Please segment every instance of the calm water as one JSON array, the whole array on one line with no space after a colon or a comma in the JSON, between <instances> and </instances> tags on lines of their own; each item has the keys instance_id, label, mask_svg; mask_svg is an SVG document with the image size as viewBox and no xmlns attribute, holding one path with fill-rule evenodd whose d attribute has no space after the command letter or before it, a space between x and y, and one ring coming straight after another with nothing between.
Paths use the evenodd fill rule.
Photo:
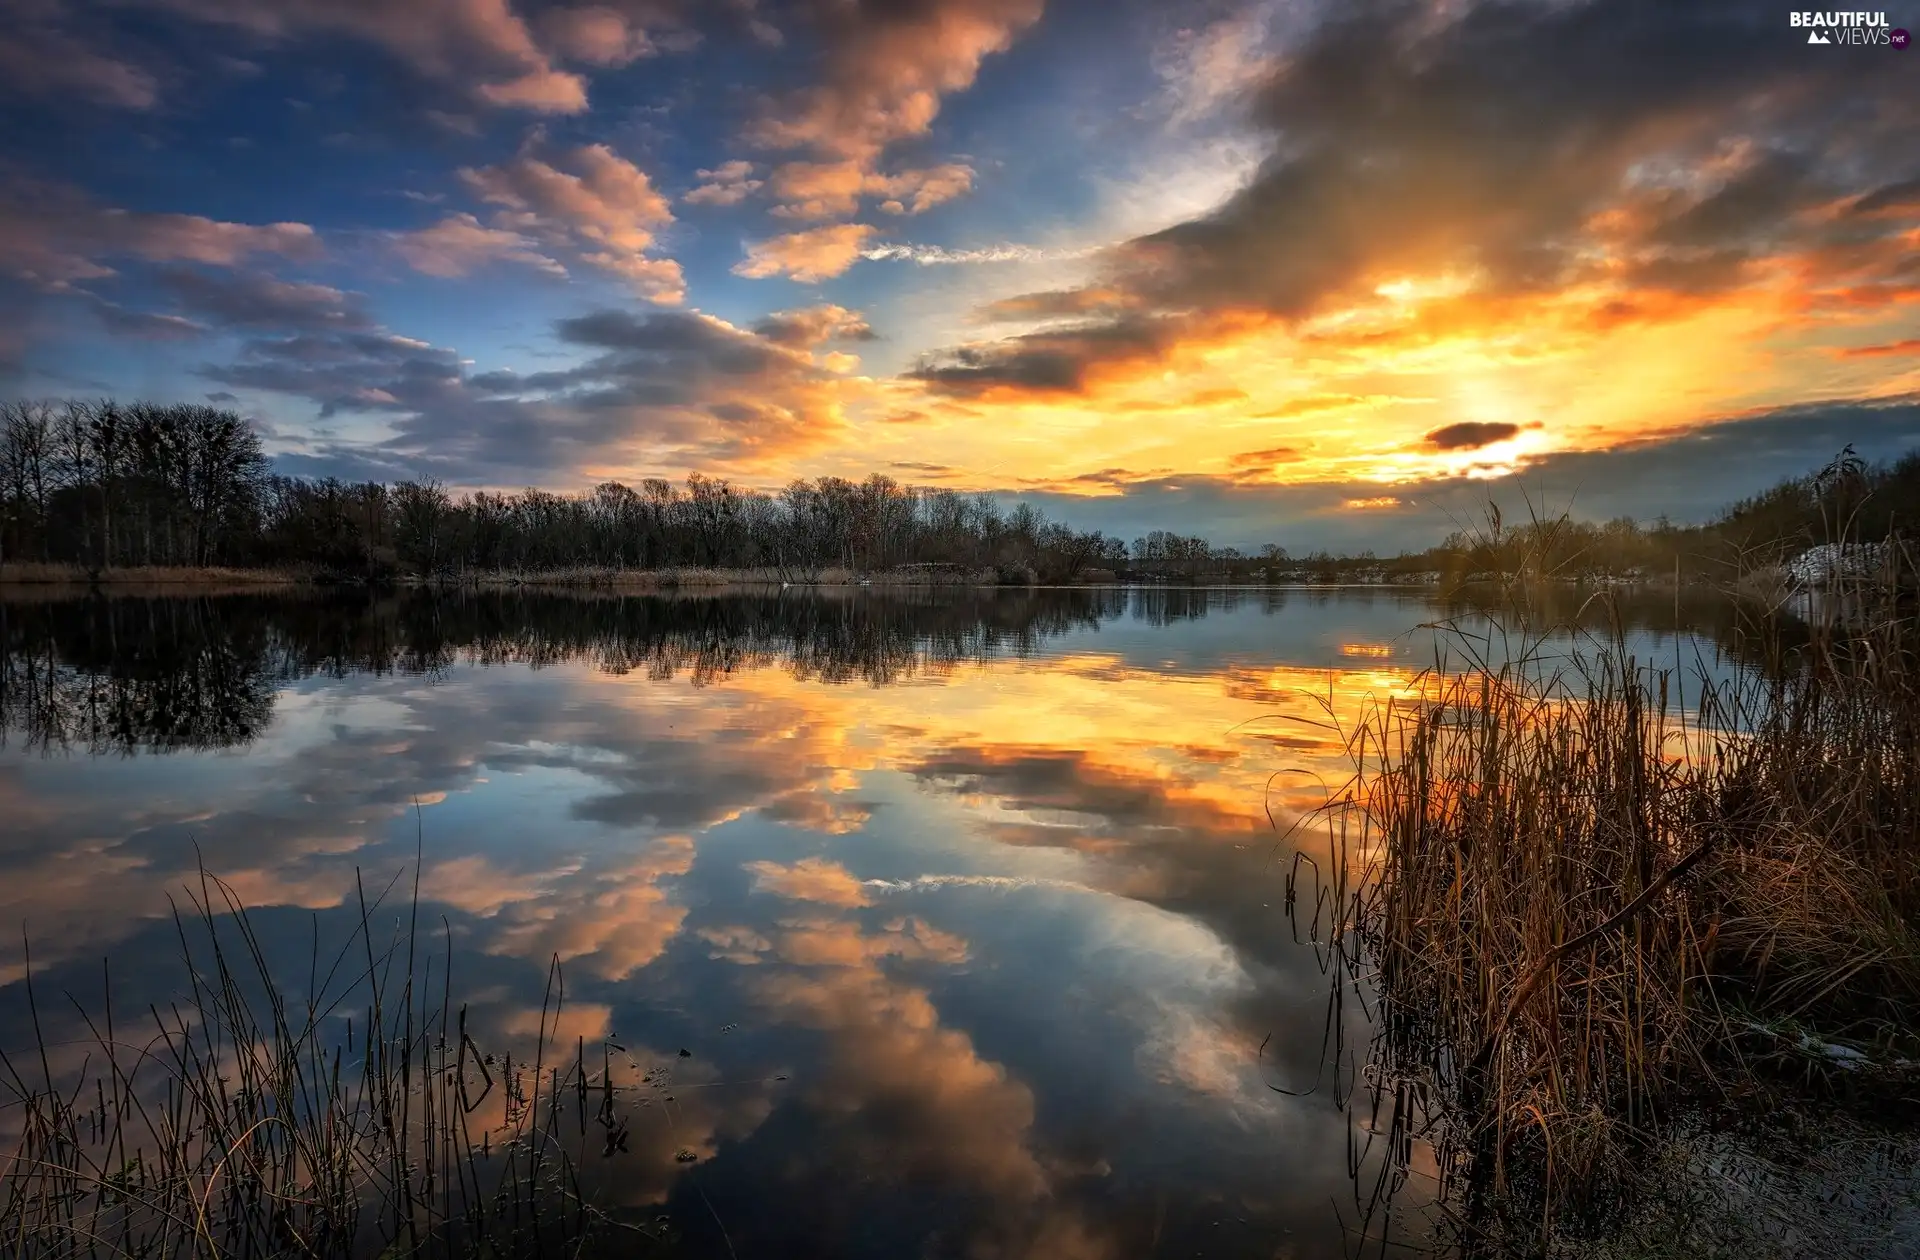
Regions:
<instances>
[{"instance_id":1,"label":"calm water","mask_svg":"<svg viewBox=\"0 0 1920 1260\"><path fill-rule=\"evenodd\" d=\"M1291 1098L1319 1075L1327 992L1312 949L1296 944L1281 908L1285 864L1267 820L1320 799L1307 770L1337 782L1345 772L1323 704L1345 720L1432 660L1434 606L1412 592L1159 590L899 597L215 599L0 602L0 730L0 1047L27 1043L22 926L45 1018L60 1026L60 990L93 999L107 958L121 1003L163 1002L181 987L168 895L192 879L196 852L260 911L256 922L303 984L310 941L348 935L356 869L377 887L423 856L422 917L452 932L457 992L496 1039L533 1033L548 959L560 958L568 990L563 1037L616 1043L637 1068L673 1064L674 1099L637 1115L631 1150L598 1170L611 1199L669 1216L691 1255L931 1257L1323 1256L1349 1250L1357 1196L1348 1169L1366 1128L1320 1093ZM1636 651L1689 661L1711 614L1666 601L1634 614Z\"/></svg>"}]
</instances>

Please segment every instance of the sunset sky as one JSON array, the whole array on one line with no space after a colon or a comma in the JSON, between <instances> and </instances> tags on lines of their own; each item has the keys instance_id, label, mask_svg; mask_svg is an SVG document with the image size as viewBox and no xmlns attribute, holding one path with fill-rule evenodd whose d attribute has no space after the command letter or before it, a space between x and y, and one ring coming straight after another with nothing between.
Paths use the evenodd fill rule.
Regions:
<instances>
[{"instance_id":1,"label":"sunset sky","mask_svg":"<svg viewBox=\"0 0 1920 1260\"><path fill-rule=\"evenodd\" d=\"M0 0L0 394L218 401L256 419L282 472L568 489L699 469L763 488L826 473L1030 496L1070 521L1123 535L1164 527L1241 545L1420 547L1491 495L1589 514L1697 517L1850 444L1872 459L1920 445L1920 53L1879 44L1810 46L1784 5L1739 0L603 0ZM1919 3L1887 10L1890 26L1920 27Z\"/></svg>"}]
</instances>

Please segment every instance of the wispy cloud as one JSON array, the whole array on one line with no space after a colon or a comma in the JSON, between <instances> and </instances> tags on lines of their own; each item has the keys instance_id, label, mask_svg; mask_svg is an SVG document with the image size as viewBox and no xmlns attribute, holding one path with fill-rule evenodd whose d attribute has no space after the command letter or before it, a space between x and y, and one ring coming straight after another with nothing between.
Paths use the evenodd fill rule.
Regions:
<instances>
[{"instance_id":1,"label":"wispy cloud","mask_svg":"<svg viewBox=\"0 0 1920 1260\"><path fill-rule=\"evenodd\" d=\"M1099 247L1051 248L1009 244L1001 244L972 248L956 248L910 243L892 243L867 249L859 256L870 261L905 261L921 266L954 266L1021 262L1028 263L1064 261L1091 256L1099 252Z\"/></svg>"}]
</instances>

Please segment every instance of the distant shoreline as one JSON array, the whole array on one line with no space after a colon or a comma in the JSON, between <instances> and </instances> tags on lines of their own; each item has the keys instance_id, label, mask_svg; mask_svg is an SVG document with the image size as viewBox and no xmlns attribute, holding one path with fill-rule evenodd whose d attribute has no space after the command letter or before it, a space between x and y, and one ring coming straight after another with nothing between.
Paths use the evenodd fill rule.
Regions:
<instances>
[{"instance_id":1,"label":"distant shoreline","mask_svg":"<svg viewBox=\"0 0 1920 1260\"><path fill-rule=\"evenodd\" d=\"M1297 573L1279 577L1235 580L1227 575L1201 575L1191 578L1130 574L1095 568L1066 583L1003 578L988 568L971 573L955 570L898 570L862 573L847 569L704 568L646 569L577 568L429 576L393 575L374 578L312 570L207 566L144 566L98 570L72 564L0 563L0 588L14 595L92 590L208 594L294 588L307 589L527 590L623 592L716 591L733 588L848 590L866 588L894 590L946 589L993 590L1128 588L1209 589L1339 588L1445 590L1500 582L1498 576L1478 575L1450 582L1438 574L1367 573L1322 577ZM1673 588L1674 578L1661 575L1629 578L1594 577L1547 579L1551 585L1621 589ZM1715 585L1699 577L1681 580L1683 586Z\"/></svg>"}]
</instances>

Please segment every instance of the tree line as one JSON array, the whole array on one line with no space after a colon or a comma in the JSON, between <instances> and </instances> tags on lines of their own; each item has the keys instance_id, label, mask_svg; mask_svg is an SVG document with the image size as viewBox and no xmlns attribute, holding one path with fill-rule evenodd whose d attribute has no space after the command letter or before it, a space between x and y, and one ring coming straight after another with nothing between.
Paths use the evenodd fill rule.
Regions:
<instances>
[{"instance_id":1,"label":"tree line","mask_svg":"<svg viewBox=\"0 0 1920 1260\"><path fill-rule=\"evenodd\" d=\"M133 565L294 565L368 576L596 568L763 568L795 573L831 568L868 572L916 566L1026 582L1070 580L1089 568L1125 562L1125 543L1095 531L1077 531L1025 502L1004 510L992 495L908 487L886 476L797 480L773 494L694 472L682 485L651 477L633 487L611 480L583 494L472 492L456 496L431 479L393 484L273 476L256 431L234 412L194 405L69 401L0 403L0 561L39 561L100 569Z\"/></svg>"},{"instance_id":2,"label":"tree line","mask_svg":"<svg viewBox=\"0 0 1920 1260\"><path fill-rule=\"evenodd\" d=\"M256 430L233 411L207 406L75 401L0 403L0 563L33 561L101 569L149 565L287 566L361 578L571 569L758 569L798 575L830 569L873 572L913 568L1001 582L1069 582L1093 570L1146 579L1384 580L1522 573L1561 577L1641 576L1768 563L1835 536L1873 542L1908 528L1903 513L1920 500L1920 450L1892 464L1870 465L1848 450L1819 472L1789 480L1728 508L1704 526L1549 518L1511 523L1492 510L1483 526L1454 533L1435 547L1390 558L1317 552L1297 557L1275 542L1250 552L1159 529L1132 540L1076 529L1023 502L1004 508L993 495L906 486L889 477L801 479L770 493L694 472L681 484L650 477L633 486L610 480L583 494L452 492L431 479L393 484L273 475Z\"/></svg>"},{"instance_id":3,"label":"tree line","mask_svg":"<svg viewBox=\"0 0 1920 1260\"><path fill-rule=\"evenodd\" d=\"M235 559L258 532L260 492L267 482L267 464L257 433L235 413L205 406L176 406L17 402L0 405L0 561L34 560L102 567L126 565L204 565Z\"/></svg>"}]
</instances>

